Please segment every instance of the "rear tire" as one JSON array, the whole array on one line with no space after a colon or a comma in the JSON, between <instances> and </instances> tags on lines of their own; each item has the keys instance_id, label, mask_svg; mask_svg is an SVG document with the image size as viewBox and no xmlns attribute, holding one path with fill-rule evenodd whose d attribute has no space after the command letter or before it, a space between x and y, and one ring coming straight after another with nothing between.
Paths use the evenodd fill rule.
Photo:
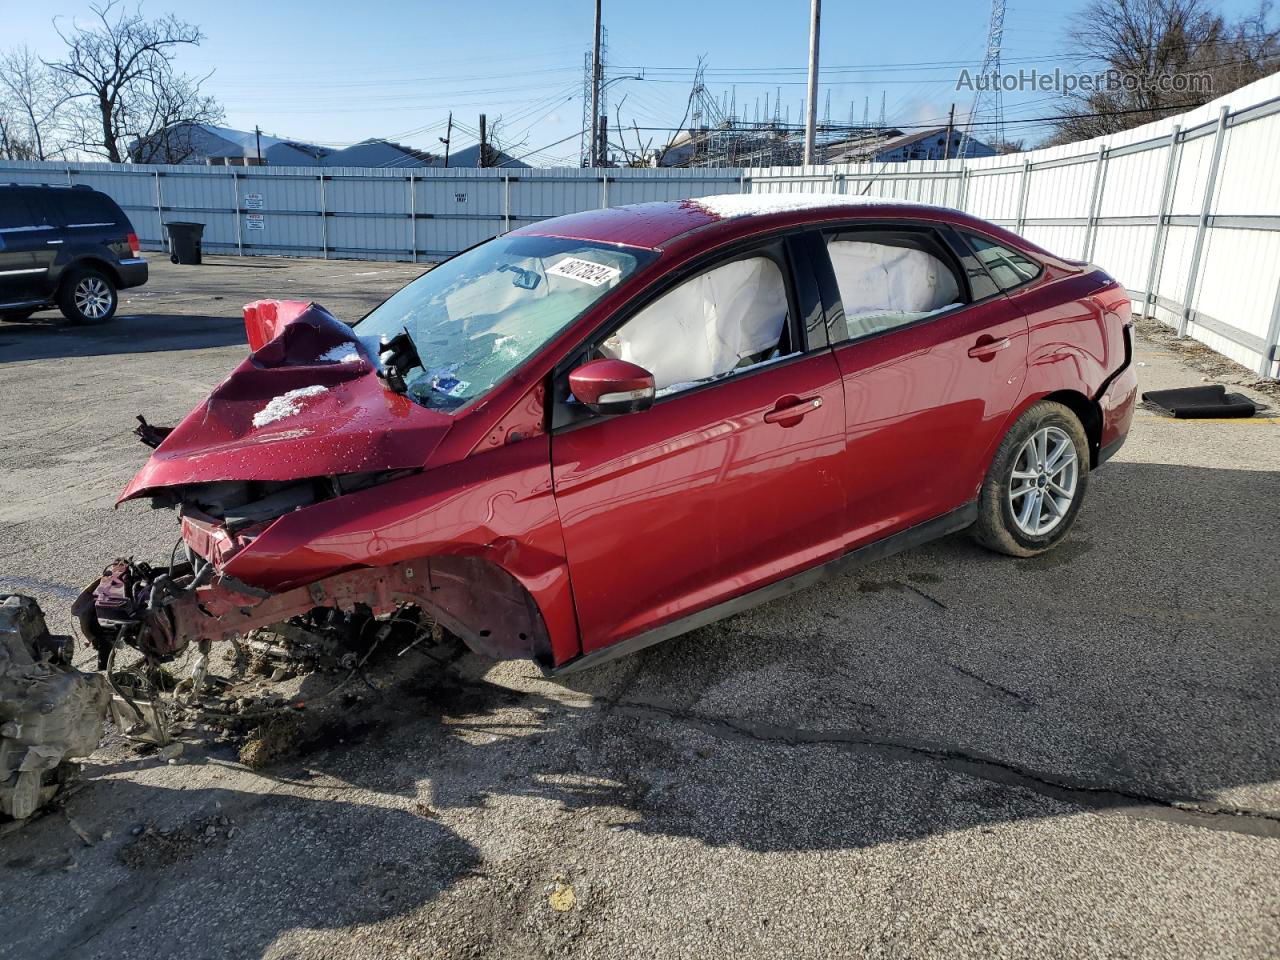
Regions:
<instances>
[{"instance_id":1,"label":"rear tire","mask_svg":"<svg viewBox=\"0 0 1280 960\"><path fill-rule=\"evenodd\" d=\"M27 320L36 312L36 308L25 308L14 310L0 310L0 322L21 322Z\"/></svg>"},{"instance_id":2,"label":"rear tire","mask_svg":"<svg viewBox=\"0 0 1280 960\"><path fill-rule=\"evenodd\" d=\"M113 281L99 271L89 268L81 268L74 271L61 285L58 295L58 305L65 318L77 324L89 324L106 322L115 314L118 304L118 295Z\"/></svg>"},{"instance_id":3,"label":"rear tire","mask_svg":"<svg viewBox=\"0 0 1280 960\"><path fill-rule=\"evenodd\" d=\"M1086 493L1089 469L1089 442L1082 423L1066 405L1051 401L1040 401L1025 412L1009 430L996 453L980 491L977 520L971 531L975 540L991 550L1017 557L1030 557L1045 552L1064 539L1074 523Z\"/></svg>"}]
</instances>

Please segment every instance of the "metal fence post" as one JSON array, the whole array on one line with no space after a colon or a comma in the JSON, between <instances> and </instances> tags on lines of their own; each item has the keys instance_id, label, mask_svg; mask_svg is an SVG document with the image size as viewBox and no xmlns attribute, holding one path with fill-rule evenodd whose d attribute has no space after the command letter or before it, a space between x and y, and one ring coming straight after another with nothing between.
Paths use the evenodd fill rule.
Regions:
<instances>
[{"instance_id":1,"label":"metal fence post","mask_svg":"<svg viewBox=\"0 0 1280 960\"><path fill-rule=\"evenodd\" d=\"M409 248L412 263L417 263L416 224L416 180L415 175L412 171L408 177L409 199Z\"/></svg>"},{"instance_id":2,"label":"metal fence post","mask_svg":"<svg viewBox=\"0 0 1280 960\"><path fill-rule=\"evenodd\" d=\"M327 224L327 201L325 185L325 177L322 173L318 178L319 183L321 225L321 235L323 258L328 260L329 250Z\"/></svg>"},{"instance_id":3,"label":"metal fence post","mask_svg":"<svg viewBox=\"0 0 1280 960\"><path fill-rule=\"evenodd\" d=\"M968 187L970 176L970 169L966 163L961 170L959 196L957 202L957 209L967 212L966 207L968 200Z\"/></svg>"},{"instance_id":4,"label":"metal fence post","mask_svg":"<svg viewBox=\"0 0 1280 960\"><path fill-rule=\"evenodd\" d=\"M511 228L510 193L510 174L502 173L503 191L503 204L504 232L510 232Z\"/></svg>"},{"instance_id":5,"label":"metal fence post","mask_svg":"<svg viewBox=\"0 0 1280 960\"><path fill-rule=\"evenodd\" d=\"M1263 346L1262 357L1257 370L1260 377L1268 379L1273 378L1272 364L1278 359L1277 354L1280 350L1280 278L1278 278L1268 330Z\"/></svg>"},{"instance_id":6,"label":"metal fence post","mask_svg":"<svg viewBox=\"0 0 1280 960\"><path fill-rule=\"evenodd\" d=\"M608 188L609 180L607 173L601 176L602 191L601 192L601 210L609 207L609 192Z\"/></svg>"},{"instance_id":7,"label":"metal fence post","mask_svg":"<svg viewBox=\"0 0 1280 960\"><path fill-rule=\"evenodd\" d=\"M163 249L165 239L165 235L162 208L162 193L159 168L155 170L156 209L157 209L159 241Z\"/></svg>"},{"instance_id":8,"label":"metal fence post","mask_svg":"<svg viewBox=\"0 0 1280 960\"><path fill-rule=\"evenodd\" d=\"M1090 204L1082 254L1082 259L1089 262L1092 258L1096 243L1097 228L1105 179L1107 156L1107 148L1104 144L1099 149L1094 173Z\"/></svg>"},{"instance_id":9,"label":"metal fence post","mask_svg":"<svg viewBox=\"0 0 1280 960\"><path fill-rule=\"evenodd\" d=\"M1144 293L1143 316L1151 317L1158 299L1157 286L1158 286L1157 271L1162 273L1163 261L1163 247L1166 236L1166 224L1171 212L1170 207L1180 152L1181 124L1175 124L1170 135L1167 159L1148 268L1146 287Z\"/></svg>"},{"instance_id":10,"label":"metal fence post","mask_svg":"<svg viewBox=\"0 0 1280 960\"><path fill-rule=\"evenodd\" d=\"M1229 116L1229 106L1223 106L1220 111L1218 122L1214 137L1214 144L1202 202L1202 207L1198 221L1181 316L1178 328L1179 337L1186 336L1198 283L1198 273L1213 202L1218 170Z\"/></svg>"},{"instance_id":11,"label":"metal fence post","mask_svg":"<svg viewBox=\"0 0 1280 960\"><path fill-rule=\"evenodd\" d=\"M233 187L233 216L235 227L235 235L238 255L244 257L242 234L240 200L238 186L238 176L233 167L226 167L230 174Z\"/></svg>"},{"instance_id":12,"label":"metal fence post","mask_svg":"<svg viewBox=\"0 0 1280 960\"><path fill-rule=\"evenodd\" d=\"M1029 180L1031 169L1031 161L1024 161L1022 165L1022 171L1019 188L1019 193L1016 222L1017 226L1017 232L1021 234L1025 227L1027 201L1029 190Z\"/></svg>"}]
</instances>

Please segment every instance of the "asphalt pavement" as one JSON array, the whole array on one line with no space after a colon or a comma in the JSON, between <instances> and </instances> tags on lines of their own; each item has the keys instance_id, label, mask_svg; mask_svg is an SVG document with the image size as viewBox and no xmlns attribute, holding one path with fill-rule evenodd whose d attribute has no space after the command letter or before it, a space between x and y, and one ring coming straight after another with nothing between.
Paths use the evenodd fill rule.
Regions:
<instances>
[{"instance_id":1,"label":"asphalt pavement","mask_svg":"<svg viewBox=\"0 0 1280 960\"><path fill-rule=\"evenodd\" d=\"M1280 421L1269 415L1246 421L1174 421L1140 409L1128 445L1093 477L1077 527L1055 552L1027 561L988 554L960 534L591 671L547 681L528 662L493 664L468 654L444 675L423 659L417 682L375 690L392 718L344 730L308 753L253 772L225 751L192 747L173 765L115 742L85 763L84 787L60 810L0 839L0 958L301 957L1275 957L1280 937L1280 722L1276 623L1280 621ZM192 407L246 352L240 304L264 296L315 299L341 317L354 319L425 268L407 264L212 257L200 268L152 260L152 282L125 295L116 321L101 327L71 328L54 312L0 330L0 591L35 595L57 630L70 631L69 600L115 555L164 558L177 533L172 513L113 501L147 454L131 432L136 414L170 424ZM1201 384L1194 357L1160 337L1138 344L1142 389Z\"/></svg>"}]
</instances>

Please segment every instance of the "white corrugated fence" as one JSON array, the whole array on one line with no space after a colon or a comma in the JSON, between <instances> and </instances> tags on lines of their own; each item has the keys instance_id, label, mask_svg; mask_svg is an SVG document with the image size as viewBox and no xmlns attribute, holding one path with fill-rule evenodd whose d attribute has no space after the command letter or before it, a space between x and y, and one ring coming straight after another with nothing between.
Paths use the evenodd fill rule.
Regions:
<instances>
[{"instance_id":1,"label":"white corrugated fence","mask_svg":"<svg viewBox=\"0 0 1280 960\"><path fill-rule=\"evenodd\" d=\"M1275 376L1280 325L1280 181L1271 173L1280 150L1280 74L1256 82L1191 112L1108 137L1012 155L968 160L729 169L454 169L155 166L85 163L0 162L0 182L89 184L111 195L129 214L146 249L163 247L163 222L190 220L205 223L204 246L210 252L418 261L439 260L498 233L545 218L605 206L733 192L837 192L907 199L955 207L1008 227L1054 252L1099 263L1128 287L1138 312L1157 317L1265 376Z\"/></svg>"}]
</instances>

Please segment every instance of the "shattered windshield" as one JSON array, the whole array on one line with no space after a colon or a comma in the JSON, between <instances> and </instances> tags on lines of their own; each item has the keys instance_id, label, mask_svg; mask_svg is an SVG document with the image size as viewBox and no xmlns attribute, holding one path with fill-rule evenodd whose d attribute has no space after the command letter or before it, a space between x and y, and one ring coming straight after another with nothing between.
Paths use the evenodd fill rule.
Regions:
<instances>
[{"instance_id":1,"label":"shattered windshield","mask_svg":"<svg viewBox=\"0 0 1280 960\"><path fill-rule=\"evenodd\" d=\"M654 256L650 251L578 240L533 236L499 237L452 258L398 291L357 324L356 331L364 341L388 340L407 330L422 365L403 372L409 397L429 407L452 411L491 388L573 320Z\"/></svg>"}]
</instances>

